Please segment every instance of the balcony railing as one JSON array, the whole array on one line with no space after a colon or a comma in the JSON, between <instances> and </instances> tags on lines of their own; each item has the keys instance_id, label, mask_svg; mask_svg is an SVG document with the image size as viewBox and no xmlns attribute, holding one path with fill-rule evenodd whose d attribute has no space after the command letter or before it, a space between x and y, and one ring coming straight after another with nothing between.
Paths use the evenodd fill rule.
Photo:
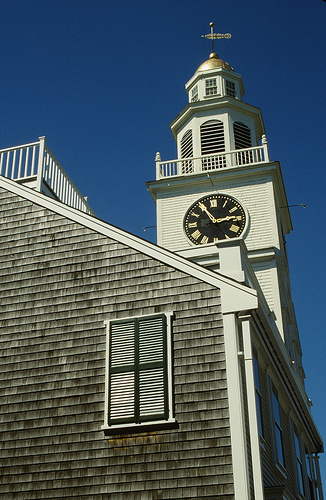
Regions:
<instances>
[{"instance_id":1,"label":"balcony railing","mask_svg":"<svg viewBox=\"0 0 326 500\"><path fill-rule=\"evenodd\" d=\"M156 156L156 179L160 179L166 177L185 175L212 171L228 167L235 167L261 163L269 162L269 158L266 138L264 135L261 146L235 150L228 152L222 152L211 155L207 155L195 158L188 158L180 159L164 162L162 162L158 152Z\"/></svg>"},{"instance_id":2,"label":"balcony railing","mask_svg":"<svg viewBox=\"0 0 326 500\"><path fill-rule=\"evenodd\" d=\"M81 194L47 146L45 137L40 137L38 142L0 150L0 175L29 186L40 192L44 193L72 207L92 215L95 215L88 203L87 199Z\"/></svg>"}]
</instances>

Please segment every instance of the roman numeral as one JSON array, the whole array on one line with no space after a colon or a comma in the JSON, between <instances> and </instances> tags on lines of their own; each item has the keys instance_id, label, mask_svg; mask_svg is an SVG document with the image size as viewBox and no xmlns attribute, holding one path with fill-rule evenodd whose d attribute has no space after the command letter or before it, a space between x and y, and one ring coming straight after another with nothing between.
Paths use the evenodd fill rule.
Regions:
<instances>
[{"instance_id":1,"label":"roman numeral","mask_svg":"<svg viewBox=\"0 0 326 500\"><path fill-rule=\"evenodd\" d=\"M238 208L239 207L235 206L229 210L229 213L232 213L238 209Z\"/></svg>"},{"instance_id":2,"label":"roman numeral","mask_svg":"<svg viewBox=\"0 0 326 500\"><path fill-rule=\"evenodd\" d=\"M234 232L238 232L240 228L239 227L235 225L231 225L229 229L230 231Z\"/></svg>"},{"instance_id":3,"label":"roman numeral","mask_svg":"<svg viewBox=\"0 0 326 500\"><path fill-rule=\"evenodd\" d=\"M201 235L200 231L198 230L195 231L195 232L191 234L192 237L197 240Z\"/></svg>"},{"instance_id":4,"label":"roman numeral","mask_svg":"<svg viewBox=\"0 0 326 500\"><path fill-rule=\"evenodd\" d=\"M219 200L215 199L210 199L210 206L213 207L217 207L217 201Z\"/></svg>"},{"instance_id":5,"label":"roman numeral","mask_svg":"<svg viewBox=\"0 0 326 500\"><path fill-rule=\"evenodd\" d=\"M200 216L201 215L194 212L193 212L189 214L191 215L189 216L195 216L193 217L199 218Z\"/></svg>"},{"instance_id":6,"label":"roman numeral","mask_svg":"<svg viewBox=\"0 0 326 500\"><path fill-rule=\"evenodd\" d=\"M204 235L200 243L203 244L209 243L208 242L209 238L205 235Z\"/></svg>"},{"instance_id":7,"label":"roman numeral","mask_svg":"<svg viewBox=\"0 0 326 500\"><path fill-rule=\"evenodd\" d=\"M194 228L197 227L197 221L193 222L192 222L188 224L189 229L190 228Z\"/></svg>"}]
</instances>

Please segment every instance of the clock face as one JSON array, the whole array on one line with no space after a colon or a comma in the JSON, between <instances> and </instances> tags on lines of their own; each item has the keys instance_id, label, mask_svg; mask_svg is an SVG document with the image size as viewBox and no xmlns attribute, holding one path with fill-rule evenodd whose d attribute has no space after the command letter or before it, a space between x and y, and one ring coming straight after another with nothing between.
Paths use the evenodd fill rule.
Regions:
<instances>
[{"instance_id":1,"label":"clock face","mask_svg":"<svg viewBox=\"0 0 326 500\"><path fill-rule=\"evenodd\" d=\"M238 237L242 234L245 227L246 217L243 207L234 198L221 194L214 194L202 198L192 205L186 214L184 221L184 227L187 236L195 245L212 243L221 240Z\"/></svg>"}]
</instances>

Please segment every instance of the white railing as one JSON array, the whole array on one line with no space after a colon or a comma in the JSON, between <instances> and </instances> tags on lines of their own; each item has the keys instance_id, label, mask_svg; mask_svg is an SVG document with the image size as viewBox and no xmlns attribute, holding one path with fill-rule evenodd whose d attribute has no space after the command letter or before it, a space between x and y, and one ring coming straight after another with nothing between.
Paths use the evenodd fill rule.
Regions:
<instances>
[{"instance_id":1,"label":"white railing","mask_svg":"<svg viewBox=\"0 0 326 500\"><path fill-rule=\"evenodd\" d=\"M46 145L46 141L45 137L40 137L38 142L31 143L15 147L0 150L0 175L22 183L30 183L34 181L33 187L40 192L51 194L60 201L74 208L93 215L95 214L89 205L87 200L79 191Z\"/></svg>"},{"instance_id":2,"label":"white railing","mask_svg":"<svg viewBox=\"0 0 326 500\"><path fill-rule=\"evenodd\" d=\"M167 177L185 175L211 171L229 167L235 167L248 165L256 163L262 163L269 162L269 158L266 138L263 137L262 145L260 146L226 152L217 153L213 155L207 155L195 158L188 158L162 162L158 152L156 156L156 179Z\"/></svg>"}]
</instances>

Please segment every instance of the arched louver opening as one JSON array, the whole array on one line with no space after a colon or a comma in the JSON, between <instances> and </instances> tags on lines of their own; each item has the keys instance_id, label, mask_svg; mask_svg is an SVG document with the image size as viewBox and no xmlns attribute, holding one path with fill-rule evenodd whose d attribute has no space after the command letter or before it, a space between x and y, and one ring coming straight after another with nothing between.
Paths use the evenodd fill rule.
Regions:
<instances>
[{"instance_id":1,"label":"arched louver opening","mask_svg":"<svg viewBox=\"0 0 326 500\"><path fill-rule=\"evenodd\" d=\"M187 131L186 131L181 140L181 158L193 158L193 148L192 131L191 129ZM182 162L182 174L189 173L193 172L193 160L187 160Z\"/></svg>"},{"instance_id":2,"label":"arched louver opening","mask_svg":"<svg viewBox=\"0 0 326 500\"><path fill-rule=\"evenodd\" d=\"M251 132L248 126L241 122L234 122L233 126L234 136L235 149L243 149L252 147L251 138ZM237 154L237 164L241 165L250 163L254 162L253 161L252 151L242 151Z\"/></svg>"},{"instance_id":3,"label":"arched louver opening","mask_svg":"<svg viewBox=\"0 0 326 500\"><path fill-rule=\"evenodd\" d=\"M218 120L211 120L206 122L200 127L201 149L201 155L213 155L220 152L224 152L225 150L224 127L222 122ZM225 156L209 156L211 157L202 159L202 170L211 170L219 168L226 166L226 161Z\"/></svg>"}]
</instances>

